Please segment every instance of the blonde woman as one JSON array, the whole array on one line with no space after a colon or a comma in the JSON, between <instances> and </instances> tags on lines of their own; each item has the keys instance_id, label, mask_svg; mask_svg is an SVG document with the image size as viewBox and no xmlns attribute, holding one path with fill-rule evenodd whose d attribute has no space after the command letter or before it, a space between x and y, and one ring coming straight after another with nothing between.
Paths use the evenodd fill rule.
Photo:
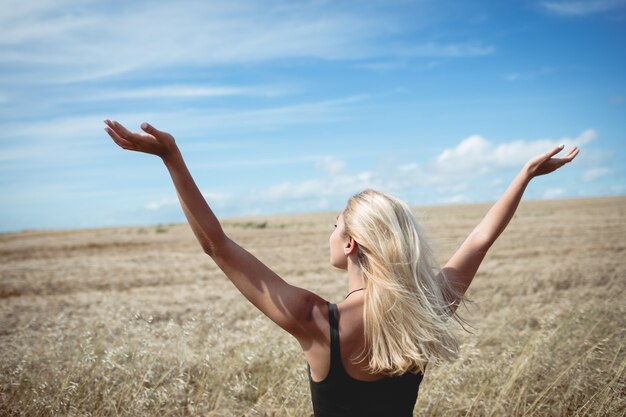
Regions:
<instances>
[{"instance_id":1,"label":"blonde woman","mask_svg":"<svg viewBox=\"0 0 626 417\"><path fill-rule=\"evenodd\" d=\"M311 291L292 286L227 236L197 187L172 136L145 123L141 127L145 133L133 133L117 122L106 120L106 130L115 143L124 149L157 155L162 159L171 176L183 210L194 233L206 254L210 256L245 297L276 324L295 337L302 347L308 366L314 413L316 417L339 416L383 416L400 417L412 415L420 384L427 364L455 358L459 347L452 331L453 322L463 323L456 310L488 250L510 221L531 178L549 173L572 161L580 151L575 147L563 158L552 158L563 149L562 145L528 161L505 192L443 268L439 269L417 221L406 204L388 194L368 189L353 196L337 219L336 227L329 239L331 265L347 271L347 294L341 302L333 305Z\"/></svg>"}]
</instances>

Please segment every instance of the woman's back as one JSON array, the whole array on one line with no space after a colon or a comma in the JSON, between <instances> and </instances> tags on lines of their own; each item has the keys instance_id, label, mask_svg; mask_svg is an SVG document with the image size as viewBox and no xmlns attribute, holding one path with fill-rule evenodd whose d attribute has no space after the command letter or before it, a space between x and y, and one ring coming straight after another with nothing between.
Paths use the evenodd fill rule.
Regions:
<instances>
[{"instance_id":1,"label":"woman's back","mask_svg":"<svg viewBox=\"0 0 626 417\"><path fill-rule=\"evenodd\" d=\"M315 417L342 416L411 416L417 396L422 374L408 373L400 377L391 378L384 375L374 375L367 372L364 365L367 361L358 362L353 359L363 352L364 342L362 317L362 300L338 305L327 303L328 321L328 342L323 349L318 349L316 360L309 367L309 378Z\"/></svg>"},{"instance_id":2,"label":"woman's back","mask_svg":"<svg viewBox=\"0 0 626 417\"><path fill-rule=\"evenodd\" d=\"M338 316L338 326L342 363L346 373L355 379L365 381L375 381L386 376L382 374L376 375L369 372L365 369L367 361L358 361L354 358L360 358L365 346L363 315L363 294L355 294L343 302L335 304ZM329 304L325 300L319 299L319 308L315 314L315 326L319 331L317 342L307 347L303 346L307 361L310 366L312 376L314 381L320 381L328 374L330 367L330 337L331 333Z\"/></svg>"},{"instance_id":3,"label":"woman's back","mask_svg":"<svg viewBox=\"0 0 626 417\"><path fill-rule=\"evenodd\" d=\"M358 293L341 303L335 304L337 308L340 319L338 323L339 335L341 343L341 351L342 361L348 374L356 379L369 381L379 379L383 376L372 375L364 369L364 362L356 363L350 359L360 355L365 345L363 318L363 300ZM319 309L315 317L316 327L320 329L317 342L309 349L305 349L305 355L310 366L313 379L317 381L324 379L330 368L330 341L331 329L329 304L324 300L320 300Z\"/></svg>"}]
</instances>

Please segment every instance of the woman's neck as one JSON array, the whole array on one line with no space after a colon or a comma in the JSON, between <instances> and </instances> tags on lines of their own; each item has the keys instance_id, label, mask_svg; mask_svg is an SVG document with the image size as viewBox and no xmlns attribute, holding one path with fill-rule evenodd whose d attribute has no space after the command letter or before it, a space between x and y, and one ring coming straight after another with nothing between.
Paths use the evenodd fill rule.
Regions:
<instances>
[{"instance_id":1,"label":"woman's neck","mask_svg":"<svg viewBox=\"0 0 626 417\"><path fill-rule=\"evenodd\" d=\"M347 293L349 293L362 288L366 288L365 281L362 270L361 270L360 266L353 262L353 261L350 257L348 260L348 265L347 269L348 275L348 289Z\"/></svg>"}]
</instances>

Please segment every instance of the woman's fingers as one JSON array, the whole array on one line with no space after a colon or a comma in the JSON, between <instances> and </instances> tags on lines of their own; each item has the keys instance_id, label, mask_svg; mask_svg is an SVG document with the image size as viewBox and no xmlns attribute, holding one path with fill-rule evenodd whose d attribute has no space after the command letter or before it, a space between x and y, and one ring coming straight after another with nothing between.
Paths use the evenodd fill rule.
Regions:
<instances>
[{"instance_id":1,"label":"woman's fingers","mask_svg":"<svg viewBox=\"0 0 626 417\"><path fill-rule=\"evenodd\" d=\"M145 122L141 124L141 129L145 131L147 133L157 138L161 137L164 133L160 131L155 128L151 125Z\"/></svg>"},{"instance_id":2,"label":"woman's fingers","mask_svg":"<svg viewBox=\"0 0 626 417\"><path fill-rule=\"evenodd\" d=\"M575 147L564 157L562 158L553 159L557 164L555 169L557 169L570 162L578 155L579 151L579 149Z\"/></svg>"},{"instance_id":3,"label":"woman's fingers","mask_svg":"<svg viewBox=\"0 0 626 417\"><path fill-rule=\"evenodd\" d=\"M140 143L147 143L146 141L154 140L154 138L148 135L143 135L136 133L132 132L127 129L120 122L107 120L104 122L111 128L122 138L128 141Z\"/></svg>"},{"instance_id":4,"label":"woman's fingers","mask_svg":"<svg viewBox=\"0 0 626 417\"><path fill-rule=\"evenodd\" d=\"M144 135L132 132L125 128L123 125L116 121L105 120L105 122L113 132L115 132L118 138L123 140L134 145L133 149L147 151L156 144L155 136L149 135Z\"/></svg>"},{"instance_id":5,"label":"woman's fingers","mask_svg":"<svg viewBox=\"0 0 626 417\"><path fill-rule=\"evenodd\" d=\"M560 145L545 153L534 158L527 163L526 168L527 172L533 177L540 176L552 172L557 169L570 162L577 156L580 151L577 147L574 147L568 151L566 155L560 158L552 157L564 149L564 145Z\"/></svg>"},{"instance_id":6,"label":"woman's fingers","mask_svg":"<svg viewBox=\"0 0 626 417\"><path fill-rule=\"evenodd\" d=\"M130 136L130 132L122 125L119 122L106 119L105 121L104 121L106 125L117 133L119 137L125 138L129 136Z\"/></svg>"},{"instance_id":7,"label":"woman's fingers","mask_svg":"<svg viewBox=\"0 0 626 417\"><path fill-rule=\"evenodd\" d=\"M141 127L147 134L143 134L131 132L118 122L106 119L104 122L107 126L105 129L114 141L122 148L155 155L163 157L169 153L173 149L175 149L175 140L170 134L157 130L147 123L143 123Z\"/></svg>"},{"instance_id":8,"label":"woman's fingers","mask_svg":"<svg viewBox=\"0 0 626 417\"><path fill-rule=\"evenodd\" d=\"M575 158L578 154L580 150L576 147L573 147L566 155L559 158L552 158L553 160L565 163L565 162L569 162ZM560 145L554 149L546 154L547 159L549 159L553 156L555 155L562 150L564 145Z\"/></svg>"},{"instance_id":9,"label":"woman's fingers","mask_svg":"<svg viewBox=\"0 0 626 417\"><path fill-rule=\"evenodd\" d=\"M134 150L135 148L134 143L130 142L118 135L116 131L109 127L108 126L105 130L113 140L116 144L123 148L123 149Z\"/></svg>"},{"instance_id":10,"label":"woman's fingers","mask_svg":"<svg viewBox=\"0 0 626 417\"><path fill-rule=\"evenodd\" d=\"M578 154L580 151L580 149L576 147L575 147L567 154L568 155L564 158L567 159L570 161L574 159Z\"/></svg>"},{"instance_id":11,"label":"woman's fingers","mask_svg":"<svg viewBox=\"0 0 626 417\"><path fill-rule=\"evenodd\" d=\"M104 121L110 130L116 134L117 138L122 139L125 141L131 141L131 135L129 131L122 125L116 121L112 121L108 119Z\"/></svg>"},{"instance_id":12,"label":"woman's fingers","mask_svg":"<svg viewBox=\"0 0 626 417\"><path fill-rule=\"evenodd\" d=\"M560 158L554 159L560 162L566 163L569 162L574 159L579 152L579 149L575 147L574 147L564 156Z\"/></svg>"},{"instance_id":13,"label":"woman's fingers","mask_svg":"<svg viewBox=\"0 0 626 417\"><path fill-rule=\"evenodd\" d=\"M545 154L546 159L547 158L550 158L560 152L564 147L563 143Z\"/></svg>"}]
</instances>

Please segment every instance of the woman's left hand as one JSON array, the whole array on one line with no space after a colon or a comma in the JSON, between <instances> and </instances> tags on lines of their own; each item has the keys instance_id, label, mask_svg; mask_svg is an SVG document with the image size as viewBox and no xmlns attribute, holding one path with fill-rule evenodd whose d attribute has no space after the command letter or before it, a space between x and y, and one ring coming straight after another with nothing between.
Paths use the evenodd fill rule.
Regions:
<instances>
[{"instance_id":1,"label":"woman's left hand","mask_svg":"<svg viewBox=\"0 0 626 417\"><path fill-rule=\"evenodd\" d=\"M141 127L147 134L134 133L130 131L117 121L107 120L103 121L107 126L105 130L117 145L124 149L156 155L164 159L175 152L177 148L174 137L170 134L156 129L147 123L142 123Z\"/></svg>"},{"instance_id":2,"label":"woman's left hand","mask_svg":"<svg viewBox=\"0 0 626 417\"><path fill-rule=\"evenodd\" d=\"M543 154L539 155L527 162L524 168L529 177L532 178L550 173L556 170L565 164L570 162L577 156L580 151L577 147L572 148L563 158L552 158L564 148L559 146Z\"/></svg>"}]
</instances>

